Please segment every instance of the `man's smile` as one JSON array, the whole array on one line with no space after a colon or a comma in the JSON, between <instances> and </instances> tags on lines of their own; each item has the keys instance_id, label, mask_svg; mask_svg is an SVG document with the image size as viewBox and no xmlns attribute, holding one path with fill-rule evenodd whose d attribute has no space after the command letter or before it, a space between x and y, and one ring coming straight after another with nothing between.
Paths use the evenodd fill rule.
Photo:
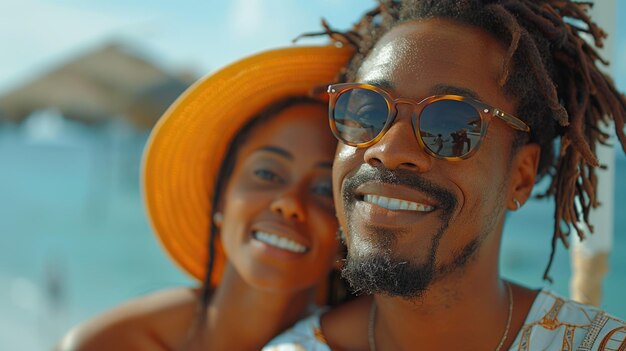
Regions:
<instances>
[{"instance_id":1,"label":"man's smile","mask_svg":"<svg viewBox=\"0 0 626 351\"><path fill-rule=\"evenodd\" d=\"M391 228L410 226L418 221L422 221L428 218L440 208L438 202L434 201L431 197L420 191L411 187L377 182L366 182L352 191L352 199L354 206L354 219L359 218L356 222L365 221L360 223L369 223L375 226Z\"/></svg>"},{"instance_id":2,"label":"man's smile","mask_svg":"<svg viewBox=\"0 0 626 351\"><path fill-rule=\"evenodd\" d=\"M365 194L362 200L368 203L374 204L383 208L390 210L398 211L399 210L404 211L427 212L434 210L434 207L427 205L415 202L371 194Z\"/></svg>"},{"instance_id":3,"label":"man's smile","mask_svg":"<svg viewBox=\"0 0 626 351\"><path fill-rule=\"evenodd\" d=\"M390 184L378 182L366 182L355 189L355 193L358 201L363 201L391 211L398 211L419 212L426 213L434 211L437 207L437 202L427 195L422 192L411 187L400 185Z\"/></svg>"}]
</instances>

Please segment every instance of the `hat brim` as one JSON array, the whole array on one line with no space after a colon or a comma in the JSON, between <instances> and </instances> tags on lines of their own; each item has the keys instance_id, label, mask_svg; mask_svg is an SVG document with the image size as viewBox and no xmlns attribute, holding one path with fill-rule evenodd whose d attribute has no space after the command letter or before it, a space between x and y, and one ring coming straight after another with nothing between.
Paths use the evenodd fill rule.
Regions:
<instances>
[{"instance_id":1,"label":"hat brim","mask_svg":"<svg viewBox=\"0 0 626 351\"><path fill-rule=\"evenodd\" d=\"M313 87L334 82L338 73L353 53L350 49L331 46L295 46L260 53L235 62L200 80L183 93L161 118L152 131L144 152L142 172L143 196L148 217L154 231L170 257L186 272L198 280L204 280L208 259L208 238L211 222L211 202L217 177L230 143L241 128L247 124L257 113L270 104L287 97L308 95ZM211 278L212 285L216 285L219 281L224 263L224 255L219 240L216 244L214 272Z\"/></svg>"}]
</instances>

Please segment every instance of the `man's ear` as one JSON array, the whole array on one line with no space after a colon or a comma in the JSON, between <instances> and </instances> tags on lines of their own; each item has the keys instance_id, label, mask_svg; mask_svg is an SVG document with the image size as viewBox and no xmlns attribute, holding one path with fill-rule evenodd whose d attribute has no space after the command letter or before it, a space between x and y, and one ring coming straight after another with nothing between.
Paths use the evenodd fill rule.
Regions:
<instances>
[{"instance_id":1,"label":"man's ear","mask_svg":"<svg viewBox=\"0 0 626 351\"><path fill-rule=\"evenodd\" d=\"M512 210L516 210L524 204L531 195L537 175L537 171L540 155L540 146L535 143L531 143L521 146L512 159L510 178L509 194L507 200L507 207Z\"/></svg>"}]
</instances>

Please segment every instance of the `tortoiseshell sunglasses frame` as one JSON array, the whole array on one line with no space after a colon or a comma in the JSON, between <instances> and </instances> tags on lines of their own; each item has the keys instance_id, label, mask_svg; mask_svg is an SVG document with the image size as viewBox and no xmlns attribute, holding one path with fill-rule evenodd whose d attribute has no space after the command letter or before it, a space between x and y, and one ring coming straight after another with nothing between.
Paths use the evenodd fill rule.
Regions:
<instances>
[{"instance_id":1,"label":"tortoiseshell sunglasses frame","mask_svg":"<svg viewBox=\"0 0 626 351\"><path fill-rule=\"evenodd\" d=\"M410 104L414 107L412 121L414 133L421 148L428 154L435 158L450 161L458 161L467 159L477 152L485 136L492 117L497 117L516 130L524 132L530 132L530 127L518 117L482 102L468 97L457 95L436 95L427 97L419 101L406 98L396 97L382 88L373 85L360 83L342 83L329 85L327 91L329 95L329 121L331 129L336 138L347 145L361 148L371 146L379 141L391 127L397 115L397 104ZM425 107L434 102L442 100L461 101L467 103L477 111L481 119L481 129L478 141L474 147L465 154L458 156L440 156L426 146L418 127L421 113ZM386 101L388 114L383 129L370 141L359 143L351 142L342 138L337 128L334 116L336 103L341 94L354 89L363 89L378 93Z\"/></svg>"}]
</instances>

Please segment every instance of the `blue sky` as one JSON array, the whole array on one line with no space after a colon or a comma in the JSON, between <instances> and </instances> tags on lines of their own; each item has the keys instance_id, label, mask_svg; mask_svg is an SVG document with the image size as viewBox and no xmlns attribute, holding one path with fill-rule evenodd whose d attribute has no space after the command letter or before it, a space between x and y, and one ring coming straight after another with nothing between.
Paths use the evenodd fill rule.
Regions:
<instances>
[{"instance_id":1,"label":"blue sky","mask_svg":"<svg viewBox=\"0 0 626 351\"><path fill-rule=\"evenodd\" d=\"M73 55L107 41L121 39L166 67L182 69L188 67L200 74L207 73L245 55L271 47L288 45L295 36L303 32L320 30L319 22L322 15L339 28L346 28L366 9L373 5L375 1L363 0L338 1L328 0L305 1L285 0L171 1L84 1L9 0L0 3L0 93L12 85L46 70Z\"/></svg>"},{"instance_id":2,"label":"blue sky","mask_svg":"<svg viewBox=\"0 0 626 351\"><path fill-rule=\"evenodd\" d=\"M0 5L0 93L55 66L80 52L113 40L122 40L163 66L173 69L189 69L199 75L207 73L245 55L267 48L286 45L299 33L319 30L319 20L323 16L338 28L346 28L367 9L375 4L375 0L317 0L313 1L285 0L159 1L137 0L133 1L111 0L107 1L59 0L3 0ZM614 74L621 90L626 90L626 21L617 21L614 48ZM618 19L626 16L626 1L618 0Z\"/></svg>"}]
</instances>

